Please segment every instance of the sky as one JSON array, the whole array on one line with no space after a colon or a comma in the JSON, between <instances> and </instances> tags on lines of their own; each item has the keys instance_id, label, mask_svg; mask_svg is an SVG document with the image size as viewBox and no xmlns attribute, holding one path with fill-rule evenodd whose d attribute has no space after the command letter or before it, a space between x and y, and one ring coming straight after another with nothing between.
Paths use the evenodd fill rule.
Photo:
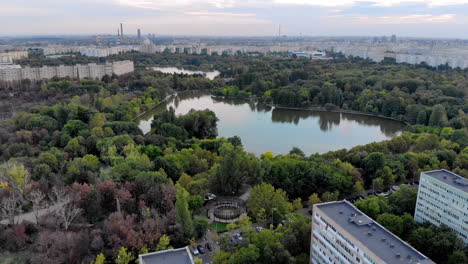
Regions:
<instances>
[{"instance_id":1,"label":"sky","mask_svg":"<svg viewBox=\"0 0 468 264\"><path fill-rule=\"evenodd\" d=\"M468 38L468 0L72 0L0 0L0 36L31 35L88 34L116 34L119 23L124 23L124 34L135 34L139 27L143 34L172 35L254 36L277 36L281 24L281 34L292 36L378 36L395 34L399 36L446 38Z\"/></svg>"}]
</instances>

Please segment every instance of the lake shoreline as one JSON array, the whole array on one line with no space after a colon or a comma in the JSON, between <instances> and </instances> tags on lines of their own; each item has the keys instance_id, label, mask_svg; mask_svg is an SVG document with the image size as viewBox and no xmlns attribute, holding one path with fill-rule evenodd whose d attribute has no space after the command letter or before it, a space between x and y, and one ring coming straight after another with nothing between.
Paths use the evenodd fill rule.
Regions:
<instances>
[{"instance_id":1,"label":"lake shoreline","mask_svg":"<svg viewBox=\"0 0 468 264\"><path fill-rule=\"evenodd\" d=\"M351 110L340 109L332 110L328 110L321 107L291 107L272 104L268 103L264 103L265 105L276 108L280 109L295 110L303 110L315 112L331 112L338 113L353 114L380 118L394 121L402 123L406 125L410 125L409 123L390 117L382 115L376 115L363 112L359 111Z\"/></svg>"},{"instance_id":2,"label":"lake shoreline","mask_svg":"<svg viewBox=\"0 0 468 264\"><path fill-rule=\"evenodd\" d=\"M308 108L310 109L297 108L293 109L267 104L259 98L255 99L251 97L246 99L234 100L210 94L210 90L205 90L188 90L182 91L177 94L170 94L157 105L141 114L137 121L139 127L145 134L151 130L151 124L154 115L168 107L174 107L176 115L186 114L191 109L200 110L209 109L213 111L219 119L218 128L219 137L230 137L236 135L241 137L247 151L259 155L267 151L280 154L288 153L293 146L298 146L307 153L323 153L344 148L349 148L365 144L387 140L399 135L404 129L405 123L373 115L365 114L349 113L337 114L338 111L328 111L324 109ZM315 112L310 110L321 110Z\"/></svg>"}]
</instances>

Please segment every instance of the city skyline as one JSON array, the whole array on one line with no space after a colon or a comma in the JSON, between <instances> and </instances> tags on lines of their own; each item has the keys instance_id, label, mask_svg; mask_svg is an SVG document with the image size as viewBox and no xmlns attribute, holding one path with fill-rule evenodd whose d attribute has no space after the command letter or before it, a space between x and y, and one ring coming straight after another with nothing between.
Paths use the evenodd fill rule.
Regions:
<instances>
[{"instance_id":1,"label":"city skyline","mask_svg":"<svg viewBox=\"0 0 468 264\"><path fill-rule=\"evenodd\" d=\"M135 35L139 27L143 34L154 33L161 35L247 36L271 36L278 35L278 27L281 23L281 33L285 35L322 36L367 36L396 34L400 36L446 38L468 38L468 33L465 29L468 24L468 0L334 0L328 1L306 0L262 0L252 1L230 0L158 0L143 0L139 1L119 0L81 0L75 1L61 0L28 1L16 0L1 4L3 12L0 22L10 26L0 29L0 36L44 35L114 34L119 23L124 23L125 29L124 33Z\"/></svg>"}]
</instances>

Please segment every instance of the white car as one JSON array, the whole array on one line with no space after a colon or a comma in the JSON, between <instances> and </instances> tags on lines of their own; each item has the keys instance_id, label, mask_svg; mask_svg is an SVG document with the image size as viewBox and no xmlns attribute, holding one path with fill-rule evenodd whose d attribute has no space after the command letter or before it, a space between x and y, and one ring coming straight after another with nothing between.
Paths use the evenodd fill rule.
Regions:
<instances>
[{"instance_id":1,"label":"white car","mask_svg":"<svg viewBox=\"0 0 468 264\"><path fill-rule=\"evenodd\" d=\"M197 247L193 247L192 250L193 255L197 256L198 254L199 256L199 252L197 248Z\"/></svg>"},{"instance_id":2,"label":"white car","mask_svg":"<svg viewBox=\"0 0 468 264\"><path fill-rule=\"evenodd\" d=\"M257 232L261 232L263 229L264 228L257 226L259 227L256 227Z\"/></svg>"}]
</instances>

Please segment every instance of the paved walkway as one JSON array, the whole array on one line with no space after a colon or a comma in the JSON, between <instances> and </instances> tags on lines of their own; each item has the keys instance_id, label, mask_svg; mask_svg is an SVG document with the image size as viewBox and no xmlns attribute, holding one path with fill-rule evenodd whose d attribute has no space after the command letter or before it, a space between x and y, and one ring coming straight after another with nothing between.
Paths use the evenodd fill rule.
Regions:
<instances>
[{"instance_id":1,"label":"paved walkway","mask_svg":"<svg viewBox=\"0 0 468 264\"><path fill-rule=\"evenodd\" d=\"M14 218L15 223L21 223L24 221L28 221L33 223L36 224L36 217L34 211L30 212L18 215ZM41 217L51 213L58 209L59 207L63 205L63 203L59 203L54 205L47 208L42 209L38 211L38 217ZM0 224L4 225L8 225L9 223L9 219L5 219L1 221L0 220Z\"/></svg>"}]
</instances>

